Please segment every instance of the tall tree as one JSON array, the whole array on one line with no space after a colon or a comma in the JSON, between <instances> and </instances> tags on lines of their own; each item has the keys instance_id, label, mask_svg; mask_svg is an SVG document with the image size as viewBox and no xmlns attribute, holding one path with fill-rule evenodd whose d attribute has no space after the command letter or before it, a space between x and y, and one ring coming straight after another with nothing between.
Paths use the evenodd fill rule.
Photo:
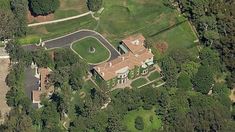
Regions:
<instances>
[{"instance_id":1,"label":"tall tree","mask_svg":"<svg viewBox=\"0 0 235 132\"><path fill-rule=\"evenodd\" d=\"M196 91L200 92L204 94L207 94L212 87L214 82L212 69L208 66L201 66L198 71L196 75L193 78L193 83Z\"/></svg>"},{"instance_id":2,"label":"tall tree","mask_svg":"<svg viewBox=\"0 0 235 132\"><path fill-rule=\"evenodd\" d=\"M181 72L179 77L178 78L177 83L177 87L187 91L187 90L191 90L193 86L192 85L189 75L185 72Z\"/></svg>"},{"instance_id":3,"label":"tall tree","mask_svg":"<svg viewBox=\"0 0 235 132\"><path fill-rule=\"evenodd\" d=\"M16 29L14 16L13 13L9 12L10 11L0 9L0 19L1 17L0 26L0 40L11 39L12 39Z\"/></svg>"},{"instance_id":4,"label":"tall tree","mask_svg":"<svg viewBox=\"0 0 235 132\"><path fill-rule=\"evenodd\" d=\"M17 20L16 24L17 23L15 35L18 36L22 36L26 35L27 25L26 19L28 6L28 1L26 0L11 0L10 3L12 12L14 13L15 17L16 21Z\"/></svg>"},{"instance_id":5,"label":"tall tree","mask_svg":"<svg viewBox=\"0 0 235 132\"><path fill-rule=\"evenodd\" d=\"M47 15L54 12L60 5L60 4L59 0L29 0L29 5L31 12L35 15Z\"/></svg>"},{"instance_id":6,"label":"tall tree","mask_svg":"<svg viewBox=\"0 0 235 132\"><path fill-rule=\"evenodd\" d=\"M174 60L170 57L167 57L163 59L162 63L162 67L164 78L164 79L166 82L166 86L173 87L175 87L177 84L177 76L178 72L176 64Z\"/></svg>"}]
</instances>

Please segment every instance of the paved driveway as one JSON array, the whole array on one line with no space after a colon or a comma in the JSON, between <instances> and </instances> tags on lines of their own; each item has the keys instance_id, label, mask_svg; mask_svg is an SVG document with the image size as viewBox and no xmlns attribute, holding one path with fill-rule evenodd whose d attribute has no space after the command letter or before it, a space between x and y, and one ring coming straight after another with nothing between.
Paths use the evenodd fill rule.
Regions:
<instances>
[{"instance_id":1,"label":"paved driveway","mask_svg":"<svg viewBox=\"0 0 235 132\"><path fill-rule=\"evenodd\" d=\"M111 53L111 56L109 60L107 61L109 61L118 57L121 54L112 46L113 45L109 43L107 39L105 39L102 35L97 32L90 30L80 30L78 31L73 33L57 38L46 41L44 41L44 47L46 47L48 49L58 48L65 47L69 47L73 42L78 41L86 37L90 37L89 36L97 38ZM28 45L23 47L26 49L31 50L36 50L40 48L34 45Z\"/></svg>"}]
</instances>

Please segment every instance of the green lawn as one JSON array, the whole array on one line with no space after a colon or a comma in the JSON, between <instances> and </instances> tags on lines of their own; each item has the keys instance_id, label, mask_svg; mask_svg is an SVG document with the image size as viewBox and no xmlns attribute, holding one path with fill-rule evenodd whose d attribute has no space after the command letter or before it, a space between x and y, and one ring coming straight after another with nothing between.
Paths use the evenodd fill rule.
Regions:
<instances>
[{"instance_id":1,"label":"green lawn","mask_svg":"<svg viewBox=\"0 0 235 132\"><path fill-rule=\"evenodd\" d=\"M135 119L137 116L141 116L143 118L144 124L144 130L141 132L146 132L157 131L159 129L160 129L162 123L158 116L156 115L154 111L156 109L148 110L143 110L143 108L139 108L141 109L131 111L127 113L128 114L124 116L123 124L126 125L128 131L133 132L140 132L140 131L135 128ZM152 117L152 121L150 121L150 117Z\"/></svg>"},{"instance_id":2,"label":"green lawn","mask_svg":"<svg viewBox=\"0 0 235 132\"><path fill-rule=\"evenodd\" d=\"M66 18L64 17L69 17L81 14L87 12L88 10L86 2L86 0L60 0L60 5L59 9L56 10L54 14L54 18L57 19Z\"/></svg>"},{"instance_id":3,"label":"green lawn","mask_svg":"<svg viewBox=\"0 0 235 132\"><path fill-rule=\"evenodd\" d=\"M88 37L73 44L72 48L83 58L89 63L99 63L104 61L108 59L110 55L109 51L96 39L91 37ZM90 47L91 47L95 48L95 52L93 53L89 52Z\"/></svg>"},{"instance_id":4,"label":"green lawn","mask_svg":"<svg viewBox=\"0 0 235 132\"><path fill-rule=\"evenodd\" d=\"M175 27L174 26L175 25L186 20L182 15L180 17L178 11L167 7L163 3L164 0L127 0L129 1L123 0L104 0L104 10L100 18L100 22L97 31L102 33L104 35L111 41L113 45L117 47L117 46L122 39L130 35L137 33L142 33L148 39L152 40L153 43L156 44L160 41L164 41L168 43L169 47L169 51L174 49L183 47L189 48L194 47L195 44L192 42L197 39L187 22L186 22L181 25ZM173 29L165 30L170 27L174 27Z\"/></svg>"},{"instance_id":5,"label":"green lawn","mask_svg":"<svg viewBox=\"0 0 235 132\"><path fill-rule=\"evenodd\" d=\"M96 21L89 15L87 16L86 16L72 20L57 23L53 24L38 26L34 27L30 27L28 30L28 34L26 37L20 38L18 40L19 43L23 45L26 44L31 44L38 43L41 37L43 39L41 40L46 40L61 36L76 31L80 29L93 29L96 25Z\"/></svg>"},{"instance_id":6,"label":"green lawn","mask_svg":"<svg viewBox=\"0 0 235 132\"><path fill-rule=\"evenodd\" d=\"M192 51L194 51L196 47L197 44L193 42L198 38L194 35L194 34L190 27L189 23L187 21L177 26L162 33L152 37L151 39L155 42L160 42L162 41L167 42L168 46L168 51L175 50L175 49L179 49L183 48L192 49Z\"/></svg>"},{"instance_id":7,"label":"green lawn","mask_svg":"<svg viewBox=\"0 0 235 132\"><path fill-rule=\"evenodd\" d=\"M152 73L148 76L148 78L151 82L152 81L160 77L161 77L160 73L156 71Z\"/></svg>"},{"instance_id":8,"label":"green lawn","mask_svg":"<svg viewBox=\"0 0 235 132\"><path fill-rule=\"evenodd\" d=\"M140 78L136 80L131 83L131 86L135 88L137 88L142 85L146 84L148 81L144 78Z\"/></svg>"}]
</instances>

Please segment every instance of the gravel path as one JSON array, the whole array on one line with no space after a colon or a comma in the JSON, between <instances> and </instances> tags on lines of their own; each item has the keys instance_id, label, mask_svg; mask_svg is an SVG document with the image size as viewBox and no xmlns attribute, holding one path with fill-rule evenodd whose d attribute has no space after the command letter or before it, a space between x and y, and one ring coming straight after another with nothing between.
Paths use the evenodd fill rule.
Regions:
<instances>
[{"instance_id":1,"label":"gravel path","mask_svg":"<svg viewBox=\"0 0 235 132\"><path fill-rule=\"evenodd\" d=\"M70 20L71 20L82 17L88 15L92 13L91 11L78 15L74 16L61 19L50 21L42 22L38 23L28 24L28 27L32 27L42 25L51 24L65 21Z\"/></svg>"}]
</instances>

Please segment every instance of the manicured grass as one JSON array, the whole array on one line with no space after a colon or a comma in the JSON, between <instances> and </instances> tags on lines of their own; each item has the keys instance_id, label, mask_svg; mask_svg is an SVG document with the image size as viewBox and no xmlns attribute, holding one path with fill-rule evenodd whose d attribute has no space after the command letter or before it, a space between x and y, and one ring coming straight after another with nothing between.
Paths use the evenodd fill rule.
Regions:
<instances>
[{"instance_id":1,"label":"manicured grass","mask_svg":"<svg viewBox=\"0 0 235 132\"><path fill-rule=\"evenodd\" d=\"M79 14L79 12L75 10L58 10L53 14L55 15L55 19L59 19L68 17L75 16Z\"/></svg>"},{"instance_id":2,"label":"manicured grass","mask_svg":"<svg viewBox=\"0 0 235 132\"><path fill-rule=\"evenodd\" d=\"M154 110L156 109L148 110L143 110L143 108L139 108L138 110L134 110L127 113L128 114L124 116L123 124L126 125L128 131L133 132L140 132L140 131L135 128L135 119L137 116L141 116L143 118L144 124L144 128L141 132L148 132L155 131L159 129L160 129L162 123L160 119L155 113ZM152 121L150 121L150 117L152 117Z\"/></svg>"},{"instance_id":3,"label":"manicured grass","mask_svg":"<svg viewBox=\"0 0 235 132\"><path fill-rule=\"evenodd\" d=\"M144 78L140 78L136 80L131 83L131 86L135 88L137 88L142 85L146 84L148 81Z\"/></svg>"},{"instance_id":4,"label":"manicured grass","mask_svg":"<svg viewBox=\"0 0 235 132\"><path fill-rule=\"evenodd\" d=\"M191 29L189 24L187 21L173 28L166 31L151 38L154 42L158 42L163 41L167 42L168 46L169 46L168 51L184 48L191 49L194 51L193 49L196 48L196 43L193 42L197 39L197 38Z\"/></svg>"},{"instance_id":5,"label":"manicured grass","mask_svg":"<svg viewBox=\"0 0 235 132\"><path fill-rule=\"evenodd\" d=\"M87 38L86 38L77 42L73 44L72 48L83 58L89 63L99 63L104 61L108 59L110 55L109 51L96 39L91 37ZM95 48L95 52L93 53L89 52L89 48L91 47Z\"/></svg>"},{"instance_id":6,"label":"manicured grass","mask_svg":"<svg viewBox=\"0 0 235 132\"><path fill-rule=\"evenodd\" d=\"M61 36L76 31L80 29L93 29L96 25L96 21L89 15L87 16L86 16L72 20L46 25L38 26L34 27L30 27L28 30L28 35L25 37L19 39L19 43L23 45L26 44L33 44L40 41L38 40L41 38L43 39L41 40L46 40Z\"/></svg>"},{"instance_id":7,"label":"manicured grass","mask_svg":"<svg viewBox=\"0 0 235 132\"><path fill-rule=\"evenodd\" d=\"M17 42L20 44L35 44L40 42L40 37L36 35L30 35L26 36L27 37L17 39Z\"/></svg>"},{"instance_id":8,"label":"manicured grass","mask_svg":"<svg viewBox=\"0 0 235 132\"><path fill-rule=\"evenodd\" d=\"M78 15L79 15L88 11L87 4L86 5L86 0L60 0L60 5L59 9L56 10L54 14L54 18L56 19L60 19L73 16Z\"/></svg>"},{"instance_id":9,"label":"manicured grass","mask_svg":"<svg viewBox=\"0 0 235 132\"><path fill-rule=\"evenodd\" d=\"M186 48L193 47L195 44L192 42L197 39L187 22L179 26L174 27L175 24L185 21L186 19L175 10L167 7L163 4L164 0L132 0L124 1L118 0L120 1L114 0L104 0L104 10L100 18L100 22L97 30L106 36L110 40L113 45L117 47L120 41L124 38L130 35L137 33L141 33L148 39L152 40L156 44L160 41L164 41L168 43L169 46L168 51L183 47L188 47ZM160 32L166 29L173 26L173 28L162 32Z\"/></svg>"},{"instance_id":10,"label":"manicured grass","mask_svg":"<svg viewBox=\"0 0 235 132\"><path fill-rule=\"evenodd\" d=\"M156 71L152 73L148 76L149 81L150 80L151 81L156 79L160 77L160 73Z\"/></svg>"}]
</instances>

